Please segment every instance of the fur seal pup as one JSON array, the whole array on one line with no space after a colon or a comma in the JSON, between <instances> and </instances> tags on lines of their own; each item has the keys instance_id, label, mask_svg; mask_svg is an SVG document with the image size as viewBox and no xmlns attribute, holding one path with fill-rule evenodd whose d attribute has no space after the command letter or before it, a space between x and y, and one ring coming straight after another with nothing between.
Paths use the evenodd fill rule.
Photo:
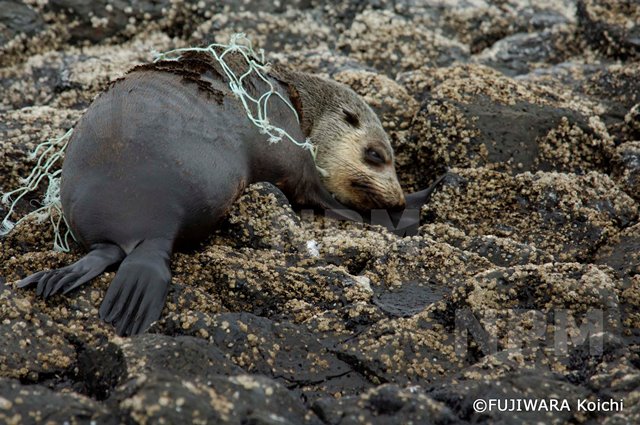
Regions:
<instances>
[{"instance_id":1,"label":"fur seal pup","mask_svg":"<svg viewBox=\"0 0 640 425\"><path fill-rule=\"evenodd\" d=\"M276 68L268 77L270 83L296 107L301 125L286 104L273 95L269 108L269 121L299 141L308 136L318 145L317 164L327 172L321 180L310 152L284 140L272 145L248 119L241 103L231 92L219 63L205 53L188 53L177 61L164 61L136 67L115 82L92 103L75 128L67 148L62 170L61 198L64 214L77 240L88 250L88 254L73 264L59 269L36 273L19 282L18 287L37 285L37 295L47 298L59 292L66 293L96 277L108 267L120 264L99 309L100 318L115 326L119 336L141 333L160 317L171 281L170 258L175 248L203 241L249 183L264 181L274 183L294 205L324 209L345 209L343 204L360 209L371 207L401 209L404 205L404 197L396 176L391 146L375 113L353 91L340 84L314 76ZM257 98L269 89L268 84L256 76L244 82L250 95ZM238 54L226 56L227 63L239 76L247 70Z\"/></svg>"}]
</instances>

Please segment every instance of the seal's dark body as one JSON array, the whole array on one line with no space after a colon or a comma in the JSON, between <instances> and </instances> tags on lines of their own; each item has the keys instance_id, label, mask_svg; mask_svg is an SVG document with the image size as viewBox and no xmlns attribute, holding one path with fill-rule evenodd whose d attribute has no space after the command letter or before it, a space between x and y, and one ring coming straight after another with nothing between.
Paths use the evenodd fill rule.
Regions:
<instances>
[{"instance_id":1,"label":"seal's dark body","mask_svg":"<svg viewBox=\"0 0 640 425\"><path fill-rule=\"evenodd\" d=\"M201 241L208 235L248 184L262 180L276 184L293 203L316 208L342 208L322 185L310 153L287 140L272 145L248 119L241 103L230 91L216 63L197 55L193 55L178 62L170 61L138 67L116 82L92 104L75 128L67 150L62 172L61 194L63 210L75 237L89 250L87 256L65 268L37 273L19 282L21 287L36 283L38 294L47 297L60 291L68 292L103 272L106 267L122 262L100 308L100 317L115 325L120 335L139 333L160 317L170 281L169 257L177 245ZM305 137L293 112L277 96L273 96L268 109L270 122L300 141ZM255 78L248 82L249 93L256 97L267 90L267 84ZM275 79L270 80L278 92L295 103L295 96L287 85Z\"/></svg>"},{"instance_id":2,"label":"seal's dark body","mask_svg":"<svg viewBox=\"0 0 640 425\"><path fill-rule=\"evenodd\" d=\"M141 69L131 73L94 102L76 128L67 151L63 168L61 193L64 212L76 236L87 246L101 241L118 244L128 254L141 241L151 238L171 238L189 242L203 238L224 214L247 184L266 180L277 185L291 199L303 203L305 194L323 191L310 154L287 140L272 145L248 119L240 102L227 91L226 86L203 88L184 79L182 75ZM269 121L286 130L298 140L305 140L294 114L274 95L270 104Z\"/></svg>"}]
</instances>

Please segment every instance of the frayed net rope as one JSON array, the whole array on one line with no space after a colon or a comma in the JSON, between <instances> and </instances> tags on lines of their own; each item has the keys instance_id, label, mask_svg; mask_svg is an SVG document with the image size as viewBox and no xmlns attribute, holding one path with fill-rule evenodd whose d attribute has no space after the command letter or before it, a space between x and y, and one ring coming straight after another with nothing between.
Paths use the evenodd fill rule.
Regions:
<instances>
[{"instance_id":1,"label":"frayed net rope","mask_svg":"<svg viewBox=\"0 0 640 425\"><path fill-rule=\"evenodd\" d=\"M284 138L301 147L310 151L315 162L316 154L316 147L311 142L309 138L301 142L292 137L284 130L271 124L268 119L268 107L270 98L274 95L280 98L294 114L299 123L299 118L297 112L289 100L276 91L272 83L265 75L268 71L269 64L265 62L263 49L259 49L259 55L254 50L251 42L244 33L237 33L231 36L229 45L215 43L203 48L196 47L175 49L162 53L155 53L154 63L161 60L179 60L184 52L203 52L209 54L218 61L229 82L229 88L237 98L241 101L247 116L254 125L259 128L261 133L269 136L268 143L278 143ZM268 85L269 89L257 99L251 96L244 87L244 79L252 75L254 74ZM247 71L237 76L224 60L225 56L233 52L240 54L244 59L248 67ZM249 105L253 105L257 112L256 116ZM216 49L224 49L220 54ZM325 171L320 169L321 174Z\"/></svg>"},{"instance_id":2,"label":"frayed net rope","mask_svg":"<svg viewBox=\"0 0 640 425\"><path fill-rule=\"evenodd\" d=\"M64 156L64 152L72 133L72 128L61 137L50 139L40 144L29 154L28 159L38 158L35 166L29 176L21 180L22 186L14 190L2 194L1 202L10 208L0 224L0 236L6 235L18 224L30 218L35 218L40 224L48 218L51 222L54 233L54 251L69 252L69 236L73 237L62 211L60 196L60 181L61 169L55 167ZM37 190L43 180L46 180L48 184L46 192L39 208L20 219L15 223L10 220L18 202L25 196ZM67 228L66 232L62 233L60 228L63 219Z\"/></svg>"}]
</instances>

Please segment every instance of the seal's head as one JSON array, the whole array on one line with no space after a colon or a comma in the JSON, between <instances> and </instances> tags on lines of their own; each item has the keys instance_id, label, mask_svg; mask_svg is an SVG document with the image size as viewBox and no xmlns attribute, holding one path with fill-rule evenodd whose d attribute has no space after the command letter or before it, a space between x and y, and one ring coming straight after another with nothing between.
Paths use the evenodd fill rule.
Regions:
<instances>
[{"instance_id":1,"label":"seal's head","mask_svg":"<svg viewBox=\"0 0 640 425\"><path fill-rule=\"evenodd\" d=\"M404 195L396 174L393 149L378 117L359 95L345 85L308 74L286 71L279 67L277 76L290 85L292 99L301 116L302 130L317 147L316 164L320 169L324 185L342 203L352 208L362 210L377 209L402 209L405 204Z\"/></svg>"},{"instance_id":2,"label":"seal's head","mask_svg":"<svg viewBox=\"0 0 640 425\"><path fill-rule=\"evenodd\" d=\"M316 159L317 166L322 170L323 182L329 191L333 193L338 200L348 206L360 209L391 208L404 208L404 195L397 178L394 162L394 154L388 138L377 116L362 99L345 87L339 87L339 101L322 111L322 115L317 117L309 135L312 142L317 144L318 148Z\"/></svg>"}]
</instances>

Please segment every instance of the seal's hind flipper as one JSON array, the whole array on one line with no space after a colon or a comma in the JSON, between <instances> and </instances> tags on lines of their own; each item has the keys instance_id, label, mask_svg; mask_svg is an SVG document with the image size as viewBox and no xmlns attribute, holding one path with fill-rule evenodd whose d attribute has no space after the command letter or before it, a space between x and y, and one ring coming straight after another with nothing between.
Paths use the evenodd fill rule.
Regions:
<instances>
[{"instance_id":1,"label":"seal's hind flipper","mask_svg":"<svg viewBox=\"0 0 640 425\"><path fill-rule=\"evenodd\" d=\"M125 259L120 266L113 281L108 289L99 311L101 319L114 325L119 336L125 336L137 334L144 331L155 321L159 319L164 306L171 278L169 259L171 254L172 244L169 240L145 240L137 246Z\"/></svg>"},{"instance_id":2,"label":"seal's hind flipper","mask_svg":"<svg viewBox=\"0 0 640 425\"><path fill-rule=\"evenodd\" d=\"M110 265L120 262L125 257L125 253L118 246L104 243L94 245L89 253L78 261L71 265L58 269L38 272L20 281L17 285L20 289L31 285L37 282L37 295L41 296L45 299L61 291L65 294L87 282L99 275Z\"/></svg>"}]
</instances>

